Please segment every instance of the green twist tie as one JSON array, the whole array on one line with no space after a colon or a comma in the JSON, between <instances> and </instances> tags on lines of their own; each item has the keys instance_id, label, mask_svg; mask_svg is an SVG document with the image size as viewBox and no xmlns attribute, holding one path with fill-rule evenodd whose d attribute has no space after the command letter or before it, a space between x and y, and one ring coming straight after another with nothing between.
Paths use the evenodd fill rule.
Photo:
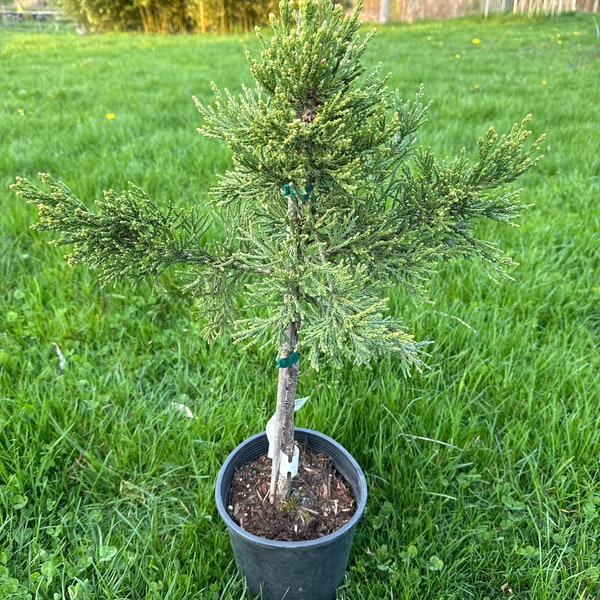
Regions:
<instances>
[{"instance_id":1,"label":"green twist tie","mask_svg":"<svg viewBox=\"0 0 600 600\"><path fill-rule=\"evenodd\" d=\"M282 189L284 196L296 199L296 195L291 184L283 184ZM300 196L303 201L308 201L314 189L314 186L307 186L303 189L305 189L305 193Z\"/></svg>"},{"instance_id":2,"label":"green twist tie","mask_svg":"<svg viewBox=\"0 0 600 600\"><path fill-rule=\"evenodd\" d=\"M297 352L294 352L285 358L278 358L276 361L276 367L280 369L283 368L287 368L291 366L299 361L299 356Z\"/></svg>"}]
</instances>

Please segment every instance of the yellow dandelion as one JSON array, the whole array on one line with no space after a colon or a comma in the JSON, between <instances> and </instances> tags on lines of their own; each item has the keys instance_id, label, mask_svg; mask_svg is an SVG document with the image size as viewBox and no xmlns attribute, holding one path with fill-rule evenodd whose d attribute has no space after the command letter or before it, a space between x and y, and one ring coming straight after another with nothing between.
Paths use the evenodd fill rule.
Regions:
<instances>
[{"instance_id":1,"label":"yellow dandelion","mask_svg":"<svg viewBox=\"0 0 600 600\"><path fill-rule=\"evenodd\" d=\"M456 53L455 56L456 59L460 59L462 55L460 53Z\"/></svg>"},{"instance_id":2,"label":"yellow dandelion","mask_svg":"<svg viewBox=\"0 0 600 600\"><path fill-rule=\"evenodd\" d=\"M478 83L475 83L473 87L477 90L480 87Z\"/></svg>"},{"instance_id":3,"label":"yellow dandelion","mask_svg":"<svg viewBox=\"0 0 600 600\"><path fill-rule=\"evenodd\" d=\"M109 113L105 115L108 120L112 120L115 119L116 115L112 113Z\"/></svg>"},{"instance_id":4,"label":"yellow dandelion","mask_svg":"<svg viewBox=\"0 0 600 600\"><path fill-rule=\"evenodd\" d=\"M431 41L433 40L433 36L429 35L426 37L427 41Z\"/></svg>"},{"instance_id":5,"label":"yellow dandelion","mask_svg":"<svg viewBox=\"0 0 600 600\"><path fill-rule=\"evenodd\" d=\"M573 35L577 36L581 34L580 33L579 31L575 31L574 30Z\"/></svg>"},{"instance_id":6,"label":"yellow dandelion","mask_svg":"<svg viewBox=\"0 0 600 600\"><path fill-rule=\"evenodd\" d=\"M559 45L563 44L563 41L560 39L559 38L557 42Z\"/></svg>"},{"instance_id":7,"label":"yellow dandelion","mask_svg":"<svg viewBox=\"0 0 600 600\"><path fill-rule=\"evenodd\" d=\"M482 41L478 38L473 38L472 41L472 43L476 45L480 43Z\"/></svg>"},{"instance_id":8,"label":"yellow dandelion","mask_svg":"<svg viewBox=\"0 0 600 600\"><path fill-rule=\"evenodd\" d=\"M18 108L17 111L20 115L24 115L25 112L23 108Z\"/></svg>"},{"instance_id":9,"label":"yellow dandelion","mask_svg":"<svg viewBox=\"0 0 600 600\"><path fill-rule=\"evenodd\" d=\"M541 82L541 83L543 86L547 85L547 81L548 80L544 79Z\"/></svg>"}]
</instances>

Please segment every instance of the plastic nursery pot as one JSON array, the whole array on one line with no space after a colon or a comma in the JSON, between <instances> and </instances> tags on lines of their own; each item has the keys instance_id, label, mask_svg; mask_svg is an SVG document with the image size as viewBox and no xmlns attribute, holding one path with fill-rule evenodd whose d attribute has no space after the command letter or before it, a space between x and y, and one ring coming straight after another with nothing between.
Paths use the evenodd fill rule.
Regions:
<instances>
[{"instance_id":1,"label":"plastic nursery pot","mask_svg":"<svg viewBox=\"0 0 600 600\"><path fill-rule=\"evenodd\" d=\"M331 438L312 430L298 428L294 431L296 441L328 456L337 470L350 486L356 502L357 510L351 520L338 530L324 537L309 541L287 542L265 539L249 533L236 524L227 511L227 500L231 482L236 469L266 453L268 449L268 441L265 433L258 434L241 443L227 458L218 475L215 495L218 512L228 528L234 555L239 570L246 578L249 590L263 600L333 600L346 570L355 529L366 507L367 497L366 479L361 469L349 452Z\"/></svg>"}]
</instances>

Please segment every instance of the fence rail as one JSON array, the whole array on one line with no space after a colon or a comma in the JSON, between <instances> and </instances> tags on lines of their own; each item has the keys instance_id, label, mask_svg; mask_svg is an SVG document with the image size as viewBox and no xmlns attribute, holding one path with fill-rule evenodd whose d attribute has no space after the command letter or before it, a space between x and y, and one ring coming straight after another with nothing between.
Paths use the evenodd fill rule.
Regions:
<instances>
[{"instance_id":1,"label":"fence rail","mask_svg":"<svg viewBox=\"0 0 600 600\"><path fill-rule=\"evenodd\" d=\"M407 22L422 19L444 19L476 14L480 14L486 17L497 12L509 12L531 16L538 15L553 15L576 10L588 12L600 12L600 0L449 0L442 2L438 0L364 0L363 20L374 22L400 21Z\"/></svg>"},{"instance_id":2,"label":"fence rail","mask_svg":"<svg viewBox=\"0 0 600 600\"><path fill-rule=\"evenodd\" d=\"M4 7L0 7L0 20L11 21L20 21L31 20L40 22L61 20L65 19L65 14L59 11L45 10L20 10L8 9Z\"/></svg>"}]
</instances>

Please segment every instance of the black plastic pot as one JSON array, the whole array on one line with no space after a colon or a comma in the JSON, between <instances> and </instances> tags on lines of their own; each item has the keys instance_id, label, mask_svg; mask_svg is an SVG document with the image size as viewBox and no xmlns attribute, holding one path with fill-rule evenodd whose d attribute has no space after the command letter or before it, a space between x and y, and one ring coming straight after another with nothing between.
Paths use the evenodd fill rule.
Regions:
<instances>
[{"instance_id":1,"label":"black plastic pot","mask_svg":"<svg viewBox=\"0 0 600 600\"><path fill-rule=\"evenodd\" d=\"M357 511L350 521L336 532L318 539L299 542L285 542L265 539L249 533L237 525L229 515L227 509L227 498L233 475L237 469L267 452L269 444L265 433L258 434L241 443L227 458L218 475L215 495L218 512L228 528L237 567L246 578L250 592L264 600L333 600L345 573L356 526L365 510L367 498L367 487L363 472L352 456L339 444L332 439L318 432L306 429L296 428L295 437L299 444L307 443L309 448L326 454L351 488L356 501Z\"/></svg>"}]
</instances>

